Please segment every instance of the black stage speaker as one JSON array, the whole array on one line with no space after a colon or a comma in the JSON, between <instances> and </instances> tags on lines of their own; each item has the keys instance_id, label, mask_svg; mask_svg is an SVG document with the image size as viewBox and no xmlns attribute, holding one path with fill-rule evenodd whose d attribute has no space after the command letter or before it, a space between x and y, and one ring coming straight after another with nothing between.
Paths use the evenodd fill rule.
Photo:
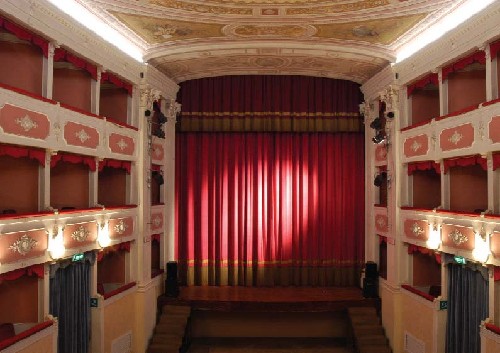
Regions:
<instances>
[{"instance_id":1,"label":"black stage speaker","mask_svg":"<svg viewBox=\"0 0 500 353\"><path fill-rule=\"evenodd\" d=\"M374 279L365 277L363 280L363 297L368 298L378 298L378 282L377 278Z\"/></svg>"},{"instance_id":2,"label":"black stage speaker","mask_svg":"<svg viewBox=\"0 0 500 353\"><path fill-rule=\"evenodd\" d=\"M365 266L365 278L369 279L373 279L377 280L378 278L377 264L375 262L369 261L368 261Z\"/></svg>"},{"instance_id":3,"label":"black stage speaker","mask_svg":"<svg viewBox=\"0 0 500 353\"><path fill-rule=\"evenodd\" d=\"M177 266L177 262L173 261L169 262L167 262L167 274L165 282L165 293L167 297L177 297L179 294L178 273Z\"/></svg>"}]
</instances>

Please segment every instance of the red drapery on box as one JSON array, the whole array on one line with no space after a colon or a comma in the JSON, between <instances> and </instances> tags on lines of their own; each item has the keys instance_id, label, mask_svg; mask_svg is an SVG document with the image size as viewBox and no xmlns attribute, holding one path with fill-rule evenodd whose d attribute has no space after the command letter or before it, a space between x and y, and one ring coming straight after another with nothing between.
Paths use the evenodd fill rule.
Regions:
<instances>
[{"instance_id":1,"label":"red drapery on box","mask_svg":"<svg viewBox=\"0 0 500 353\"><path fill-rule=\"evenodd\" d=\"M436 252L435 250L428 249L424 247L416 246L418 245L408 244L408 254L412 254L418 252L424 254L430 255L434 255L435 259L438 264L441 264L442 262L441 254Z\"/></svg>"},{"instance_id":2,"label":"red drapery on box","mask_svg":"<svg viewBox=\"0 0 500 353\"><path fill-rule=\"evenodd\" d=\"M353 285L359 278L358 270L364 262L364 213L359 211L364 209L364 134L300 133L178 133L176 137L176 230L178 246L179 271L183 280L192 283L228 284L233 285L335 285Z\"/></svg>"},{"instance_id":3,"label":"red drapery on box","mask_svg":"<svg viewBox=\"0 0 500 353\"><path fill-rule=\"evenodd\" d=\"M484 51L478 51L464 58L460 59L454 63L443 68L442 71L442 79L445 80L450 73L458 71L475 62L482 64L486 64L486 57Z\"/></svg>"},{"instance_id":4,"label":"red drapery on box","mask_svg":"<svg viewBox=\"0 0 500 353\"><path fill-rule=\"evenodd\" d=\"M65 153L59 153L56 155L52 156L51 161L51 165L50 163L51 168L55 167L59 161L69 162L70 163L77 164L82 163L88 166L91 171L95 171L97 170L95 157L81 155L77 155Z\"/></svg>"},{"instance_id":5,"label":"red drapery on box","mask_svg":"<svg viewBox=\"0 0 500 353\"><path fill-rule=\"evenodd\" d=\"M110 252L119 251L124 250L122 251L130 252L131 246L131 241L126 241L128 242L124 242L110 246L105 248L101 251L97 253L97 262L102 261L102 260L104 256L105 255Z\"/></svg>"},{"instance_id":6,"label":"red drapery on box","mask_svg":"<svg viewBox=\"0 0 500 353\"><path fill-rule=\"evenodd\" d=\"M419 170L422 171L435 169L436 173L440 174L440 163L437 163L433 161L425 161L421 162L418 162L408 163L408 168L407 173L408 175L412 175L415 171Z\"/></svg>"},{"instance_id":7,"label":"red drapery on box","mask_svg":"<svg viewBox=\"0 0 500 353\"><path fill-rule=\"evenodd\" d=\"M2 28L13 34L17 37L22 40L30 41L33 44L41 49L45 57L48 57L48 41L42 37L32 33L23 27L11 22L0 16L0 28Z\"/></svg>"},{"instance_id":8,"label":"red drapery on box","mask_svg":"<svg viewBox=\"0 0 500 353\"><path fill-rule=\"evenodd\" d=\"M161 170L161 166L159 165L152 164L151 169L153 171L160 172Z\"/></svg>"},{"instance_id":9,"label":"red drapery on box","mask_svg":"<svg viewBox=\"0 0 500 353\"><path fill-rule=\"evenodd\" d=\"M500 40L498 40L490 44L490 51L491 61L492 61L496 58L498 53L500 50Z\"/></svg>"},{"instance_id":10,"label":"red drapery on box","mask_svg":"<svg viewBox=\"0 0 500 353\"><path fill-rule=\"evenodd\" d=\"M104 167L108 167L120 169L124 169L129 175L131 171L131 162L129 161L125 161L110 159L106 159L99 162L99 172L103 170Z\"/></svg>"},{"instance_id":11,"label":"red drapery on box","mask_svg":"<svg viewBox=\"0 0 500 353\"><path fill-rule=\"evenodd\" d=\"M151 240L154 241L160 242L161 234L152 234L151 236Z\"/></svg>"},{"instance_id":12,"label":"red drapery on box","mask_svg":"<svg viewBox=\"0 0 500 353\"><path fill-rule=\"evenodd\" d=\"M439 85L438 74L436 73L432 73L407 87L407 97L410 97L413 92L417 89L419 89L423 88L429 84Z\"/></svg>"},{"instance_id":13,"label":"red drapery on box","mask_svg":"<svg viewBox=\"0 0 500 353\"><path fill-rule=\"evenodd\" d=\"M479 155L474 155L476 156L470 156L457 158L447 159L444 160L444 173L446 174L451 167L459 166L463 167L475 165L481 165L481 167L485 170L487 170L487 160Z\"/></svg>"},{"instance_id":14,"label":"red drapery on box","mask_svg":"<svg viewBox=\"0 0 500 353\"><path fill-rule=\"evenodd\" d=\"M41 166L45 167L45 152L46 151L34 148L0 144L0 156L4 155L16 158L21 158L25 157L37 160Z\"/></svg>"},{"instance_id":15,"label":"red drapery on box","mask_svg":"<svg viewBox=\"0 0 500 353\"><path fill-rule=\"evenodd\" d=\"M362 96L358 84L348 81L323 78L298 76L256 76L225 76L186 81L180 84L179 100L182 105L179 130L193 132L197 131L212 132L221 131L230 132L362 132L364 125L358 109L352 102L362 102Z\"/></svg>"},{"instance_id":16,"label":"red drapery on box","mask_svg":"<svg viewBox=\"0 0 500 353\"><path fill-rule=\"evenodd\" d=\"M54 61L63 61L68 62L74 65L75 67L86 70L91 76L95 80L97 80L97 68L95 65L91 64L85 60L74 55L62 48L56 48L54 55Z\"/></svg>"},{"instance_id":17,"label":"red drapery on box","mask_svg":"<svg viewBox=\"0 0 500 353\"><path fill-rule=\"evenodd\" d=\"M101 82L109 82L115 85L116 87L123 88L127 91L130 96L132 96L132 84L129 83L112 74L107 72L103 72L101 75Z\"/></svg>"},{"instance_id":18,"label":"red drapery on box","mask_svg":"<svg viewBox=\"0 0 500 353\"><path fill-rule=\"evenodd\" d=\"M493 163L493 170L495 170L499 168L500 166L500 153L495 153L492 155Z\"/></svg>"},{"instance_id":19,"label":"red drapery on box","mask_svg":"<svg viewBox=\"0 0 500 353\"><path fill-rule=\"evenodd\" d=\"M15 270L1 274L0 275L0 282L3 281L9 281L16 280L20 278L25 275L30 276L36 276L39 278L44 278L44 265L42 264L38 264Z\"/></svg>"},{"instance_id":20,"label":"red drapery on box","mask_svg":"<svg viewBox=\"0 0 500 353\"><path fill-rule=\"evenodd\" d=\"M500 279L500 267L496 266L494 268L494 279L495 281L499 281Z\"/></svg>"}]
</instances>

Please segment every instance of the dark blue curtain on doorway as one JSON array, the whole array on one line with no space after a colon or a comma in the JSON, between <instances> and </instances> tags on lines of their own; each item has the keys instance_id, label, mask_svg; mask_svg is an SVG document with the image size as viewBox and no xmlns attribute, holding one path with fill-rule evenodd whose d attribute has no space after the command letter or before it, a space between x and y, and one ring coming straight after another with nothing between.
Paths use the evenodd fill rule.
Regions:
<instances>
[{"instance_id":1,"label":"dark blue curtain on doorway","mask_svg":"<svg viewBox=\"0 0 500 353\"><path fill-rule=\"evenodd\" d=\"M58 318L58 325L59 329L58 338L58 353L88 353L90 346L90 333L91 313L90 308L91 268L95 260L95 253L86 253L83 261L75 262L62 262L51 265L50 272L50 314Z\"/></svg>"},{"instance_id":2,"label":"dark blue curtain on doorway","mask_svg":"<svg viewBox=\"0 0 500 353\"><path fill-rule=\"evenodd\" d=\"M488 317L488 272L486 268L482 266L473 264L461 265L452 263L453 260L449 260L447 265L448 271L448 315L446 335L446 353L480 353L480 341L479 328L481 321Z\"/></svg>"}]
</instances>

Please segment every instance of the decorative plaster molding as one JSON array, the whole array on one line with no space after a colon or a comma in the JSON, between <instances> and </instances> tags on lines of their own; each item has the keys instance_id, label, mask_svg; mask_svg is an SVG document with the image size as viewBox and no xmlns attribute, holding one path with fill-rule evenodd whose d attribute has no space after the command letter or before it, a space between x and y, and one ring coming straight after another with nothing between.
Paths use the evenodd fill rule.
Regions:
<instances>
[{"instance_id":1,"label":"decorative plaster molding","mask_svg":"<svg viewBox=\"0 0 500 353\"><path fill-rule=\"evenodd\" d=\"M390 85L395 83L395 74L394 69L391 65L387 65L383 70L376 74L367 81L360 87L364 95L366 101L371 101L375 100L379 98L379 92L380 92L390 86Z\"/></svg>"},{"instance_id":2,"label":"decorative plaster molding","mask_svg":"<svg viewBox=\"0 0 500 353\"><path fill-rule=\"evenodd\" d=\"M127 230L128 226L123 220L124 219L120 219L120 221L114 226L114 230L117 234L121 235L122 234Z\"/></svg>"},{"instance_id":3,"label":"decorative plaster molding","mask_svg":"<svg viewBox=\"0 0 500 353\"><path fill-rule=\"evenodd\" d=\"M162 96L168 99L175 99L178 91L180 87L170 78L151 65L147 65L146 69L145 78L145 83L155 90L160 91Z\"/></svg>"},{"instance_id":4,"label":"decorative plaster molding","mask_svg":"<svg viewBox=\"0 0 500 353\"><path fill-rule=\"evenodd\" d=\"M9 249L20 254L24 256L30 252L38 243L38 241L37 241L26 234L24 234L11 245L10 244Z\"/></svg>"},{"instance_id":5,"label":"decorative plaster molding","mask_svg":"<svg viewBox=\"0 0 500 353\"><path fill-rule=\"evenodd\" d=\"M453 30L446 33L440 38L405 60L394 65L394 69L399 75L399 84L405 84L425 75L427 73L436 68L442 67L467 53L477 49L478 43L486 43L493 38L497 38L500 34L500 26L498 26L498 18L500 18L500 2L496 1L490 5L485 10L471 18L457 27Z\"/></svg>"},{"instance_id":6,"label":"decorative plaster molding","mask_svg":"<svg viewBox=\"0 0 500 353\"><path fill-rule=\"evenodd\" d=\"M30 118L30 116L26 114L25 116L21 118L18 118L14 121L26 132L30 131L32 129L36 129L38 126L38 124Z\"/></svg>"},{"instance_id":7,"label":"decorative plaster molding","mask_svg":"<svg viewBox=\"0 0 500 353\"><path fill-rule=\"evenodd\" d=\"M457 229L454 229L448 236L456 245L460 245L467 242L468 241L468 237L462 233Z\"/></svg>"},{"instance_id":8,"label":"decorative plaster molding","mask_svg":"<svg viewBox=\"0 0 500 353\"><path fill-rule=\"evenodd\" d=\"M411 230L413 234L417 237L419 237L424 233L424 229L422 229L416 222L414 223L413 224Z\"/></svg>"},{"instance_id":9,"label":"decorative plaster molding","mask_svg":"<svg viewBox=\"0 0 500 353\"><path fill-rule=\"evenodd\" d=\"M71 235L71 237L75 240L79 242L83 242L86 240L90 233L90 231L83 226L81 224Z\"/></svg>"}]
</instances>

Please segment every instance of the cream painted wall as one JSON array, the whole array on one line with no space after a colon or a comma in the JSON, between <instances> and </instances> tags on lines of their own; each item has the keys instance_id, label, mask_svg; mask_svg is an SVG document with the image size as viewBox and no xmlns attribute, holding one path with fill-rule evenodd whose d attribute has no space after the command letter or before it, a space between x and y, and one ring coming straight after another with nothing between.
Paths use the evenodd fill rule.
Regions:
<instances>
[{"instance_id":1,"label":"cream painted wall","mask_svg":"<svg viewBox=\"0 0 500 353\"><path fill-rule=\"evenodd\" d=\"M134 331L135 329L134 324L136 320L136 313L134 309L135 293L132 292L104 307L104 333L103 337L104 343L104 353L110 353L113 340L127 333L132 330L133 340L136 335Z\"/></svg>"},{"instance_id":2,"label":"cream painted wall","mask_svg":"<svg viewBox=\"0 0 500 353\"><path fill-rule=\"evenodd\" d=\"M53 353L55 352L57 348L53 346L54 339L53 338L53 334L50 335L42 338L26 348L18 351L18 353Z\"/></svg>"},{"instance_id":3,"label":"cream painted wall","mask_svg":"<svg viewBox=\"0 0 500 353\"><path fill-rule=\"evenodd\" d=\"M394 353L403 353L403 334L401 322L401 295L398 289L392 288L381 279L381 284L379 288L379 295L382 301L382 306L381 311L382 317L382 321L386 334Z\"/></svg>"},{"instance_id":4,"label":"cream painted wall","mask_svg":"<svg viewBox=\"0 0 500 353\"><path fill-rule=\"evenodd\" d=\"M500 352L500 339L495 340L491 338L487 337L484 338L485 346L484 353L496 353Z\"/></svg>"}]
</instances>

